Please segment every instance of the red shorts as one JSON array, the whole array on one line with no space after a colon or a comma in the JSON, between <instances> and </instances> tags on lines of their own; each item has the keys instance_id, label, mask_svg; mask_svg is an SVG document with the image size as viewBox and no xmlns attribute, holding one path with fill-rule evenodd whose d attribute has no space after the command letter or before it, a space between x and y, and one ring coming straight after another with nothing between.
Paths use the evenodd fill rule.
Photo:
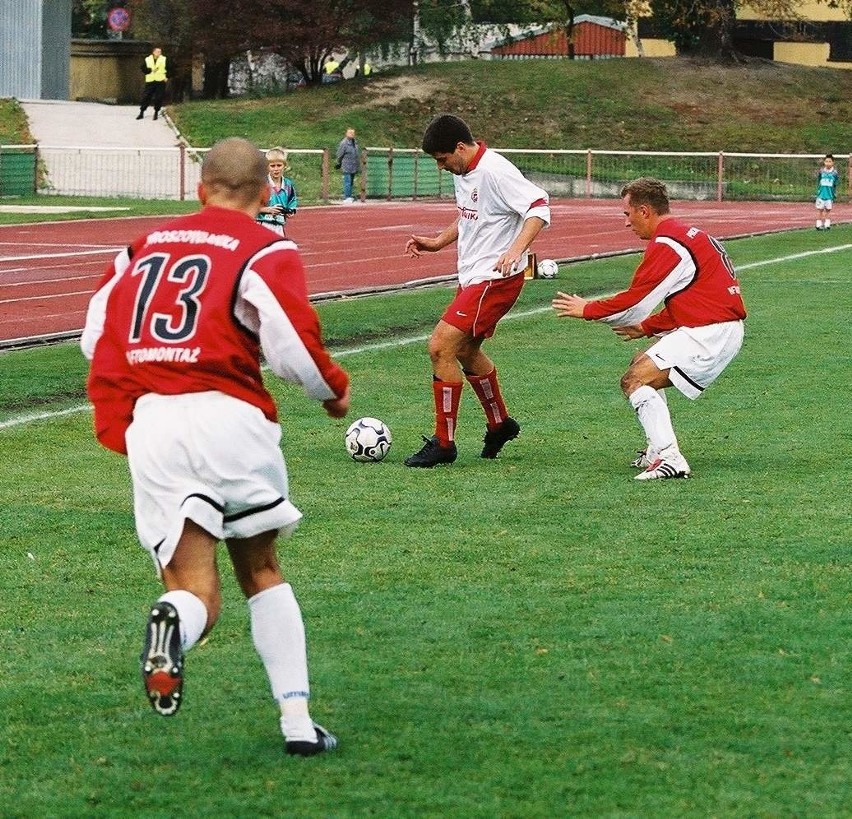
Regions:
<instances>
[{"instance_id":1,"label":"red shorts","mask_svg":"<svg viewBox=\"0 0 852 819\"><path fill-rule=\"evenodd\" d=\"M494 334L498 321L508 313L517 300L524 284L524 274L516 274L510 277L487 281L459 288L455 297L440 319L474 338L489 338Z\"/></svg>"}]
</instances>

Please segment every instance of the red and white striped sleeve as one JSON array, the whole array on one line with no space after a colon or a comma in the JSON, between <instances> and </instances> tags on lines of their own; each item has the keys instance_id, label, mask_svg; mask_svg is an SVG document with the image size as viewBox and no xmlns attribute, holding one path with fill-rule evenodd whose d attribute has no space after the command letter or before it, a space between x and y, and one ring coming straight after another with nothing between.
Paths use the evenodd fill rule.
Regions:
<instances>
[{"instance_id":1,"label":"red and white striped sleeve","mask_svg":"<svg viewBox=\"0 0 852 819\"><path fill-rule=\"evenodd\" d=\"M238 316L248 326L253 325L249 313L256 317L256 329L264 355L271 369L280 377L302 387L308 397L321 401L343 397L349 382L347 373L332 360L323 343L319 318L309 301L302 263L294 244L284 241L265 248L252 259L242 277L239 288L239 298L252 308L248 310L237 305Z\"/></svg>"}]
</instances>

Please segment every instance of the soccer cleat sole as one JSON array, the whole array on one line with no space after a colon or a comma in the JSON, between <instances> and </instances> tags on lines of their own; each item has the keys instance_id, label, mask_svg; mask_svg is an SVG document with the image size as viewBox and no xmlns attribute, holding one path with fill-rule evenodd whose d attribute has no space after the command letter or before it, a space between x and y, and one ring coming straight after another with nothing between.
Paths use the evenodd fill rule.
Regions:
<instances>
[{"instance_id":1,"label":"soccer cleat sole","mask_svg":"<svg viewBox=\"0 0 852 819\"><path fill-rule=\"evenodd\" d=\"M150 703L156 712L163 716L171 716L176 713L182 703L183 671L183 658L180 644L179 621L176 609L171 604L160 602L152 607L147 626L146 641L141 658L141 668L144 687Z\"/></svg>"},{"instance_id":2,"label":"soccer cleat sole","mask_svg":"<svg viewBox=\"0 0 852 819\"><path fill-rule=\"evenodd\" d=\"M520 426L516 420L508 416L497 429L486 431L484 439L484 446L480 455L481 458L490 459L495 459L498 455L506 443L517 438L520 432Z\"/></svg>"},{"instance_id":3,"label":"soccer cleat sole","mask_svg":"<svg viewBox=\"0 0 852 819\"><path fill-rule=\"evenodd\" d=\"M326 729L315 723L314 725L317 735L317 741L313 742L299 740L285 741L286 754L307 757L334 750L338 747L338 739Z\"/></svg>"},{"instance_id":4,"label":"soccer cleat sole","mask_svg":"<svg viewBox=\"0 0 852 819\"><path fill-rule=\"evenodd\" d=\"M439 465L453 463L457 458L457 449L454 443L451 447L440 447L437 443L437 437L428 438L423 436L424 445L419 451L406 458L403 462L405 466L416 468L432 468Z\"/></svg>"},{"instance_id":5,"label":"soccer cleat sole","mask_svg":"<svg viewBox=\"0 0 852 819\"><path fill-rule=\"evenodd\" d=\"M644 471L634 476L634 480L644 481L655 480L678 479L685 479L690 477L690 471L688 467L684 468L679 468L668 462L658 462L651 465Z\"/></svg>"}]
</instances>

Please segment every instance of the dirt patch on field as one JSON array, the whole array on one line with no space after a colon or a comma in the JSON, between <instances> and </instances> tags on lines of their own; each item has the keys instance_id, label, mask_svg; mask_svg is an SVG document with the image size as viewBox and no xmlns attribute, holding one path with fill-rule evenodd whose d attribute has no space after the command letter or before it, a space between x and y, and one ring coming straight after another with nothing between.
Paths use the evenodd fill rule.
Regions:
<instances>
[{"instance_id":1,"label":"dirt patch on field","mask_svg":"<svg viewBox=\"0 0 852 819\"><path fill-rule=\"evenodd\" d=\"M397 105L406 100L413 100L417 102L424 102L434 95L439 86L437 82L431 79L418 76L401 76L385 79L377 79L370 83L366 88L369 95L369 105L377 106L382 105Z\"/></svg>"}]
</instances>

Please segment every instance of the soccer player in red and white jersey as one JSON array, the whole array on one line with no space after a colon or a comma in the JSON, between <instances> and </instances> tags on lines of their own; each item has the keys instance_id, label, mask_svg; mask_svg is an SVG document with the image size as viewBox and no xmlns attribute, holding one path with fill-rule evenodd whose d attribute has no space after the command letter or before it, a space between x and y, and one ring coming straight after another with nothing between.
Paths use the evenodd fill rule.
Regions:
<instances>
[{"instance_id":1,"label":"soccer player in red and white jersey","mask_svg":"<svg viewBox=\"0 0 852 819\"><path fill-rule=\"evenodd\" d=\"M689 477L690 467L679 449L663 389L673 385L689 399L696 399L720 374L741 348L746 314L735 269L721 244L706 233L672 217L665 184L652 178L640 178L624 186L621 193L626 225L649 244L628 289L610 298L592 301L560 292L552 304L558 316L604 321L622 338L661 337L650 348L637 354L621 380L621 389L632 405L645 432L648 445L632 465L644 469L635 479L646 480ZM662 301L664 306L657 314L650 314Z\"/></svg>"},{"instance_id":2,"label":"soccer player in red and white jersey","mask_svg":"<svg viewBox=\"0 0 852 819\"><path fill-rule=\"evenodd\" d=\"M485 412L487 425L481 457L494 459L507 442L517 437L521 427L507 412L494 362L481 350L483 342L492 336L497 324L515 303L523 286L529 246L550 220L548 194L524 177L512 163L473 137L465 121L451 115L439 115L427 126L421 148L435 159L439 169L452 172L458 213L455 221L435 237L411 235L404 250L412 258L457 243L459 288L430 336L429 351L433 369L433 395L435 410L435 431L420 450L404 460L407 467L428 467L456 461L455 431L464 378L471 385Z\"/></svg>"},{"instance_id":3,"label":"soccer player in red and white jersey","mask_svg":"<svg viewBox=\"0 0 852 819\"><path fill-rule=\"evenodd\" d=\"M253 641L281 710L280 722L287 753L308 756L335 748L337 738L311 720L308 708L309 691L304 626L299 606L279 567L275 547L276 535L289 536L302 516L289 499L287 470L281 450L276 405L262 382L260 352L277 375L300 386L334 418L344 417L349 406L349 378L323 347L318 319L308 300L303 267L296 246L253 221L268 197L266 160L254 145L243 139L226 139L214 146L203 162L198 192L203 208L138 238L114 260L91 300L81 345L91 364L87 386L95 411L95 434L105 447L127 456L133 484L135 521L139 539L152 557L166 590L150 610L141 662L146 694L157 713L174 715L182 700L184 654L215 625L222 604L216 557L217 542L224 540L239 584L248 601Z\"/></svg>"}]
</instances>

